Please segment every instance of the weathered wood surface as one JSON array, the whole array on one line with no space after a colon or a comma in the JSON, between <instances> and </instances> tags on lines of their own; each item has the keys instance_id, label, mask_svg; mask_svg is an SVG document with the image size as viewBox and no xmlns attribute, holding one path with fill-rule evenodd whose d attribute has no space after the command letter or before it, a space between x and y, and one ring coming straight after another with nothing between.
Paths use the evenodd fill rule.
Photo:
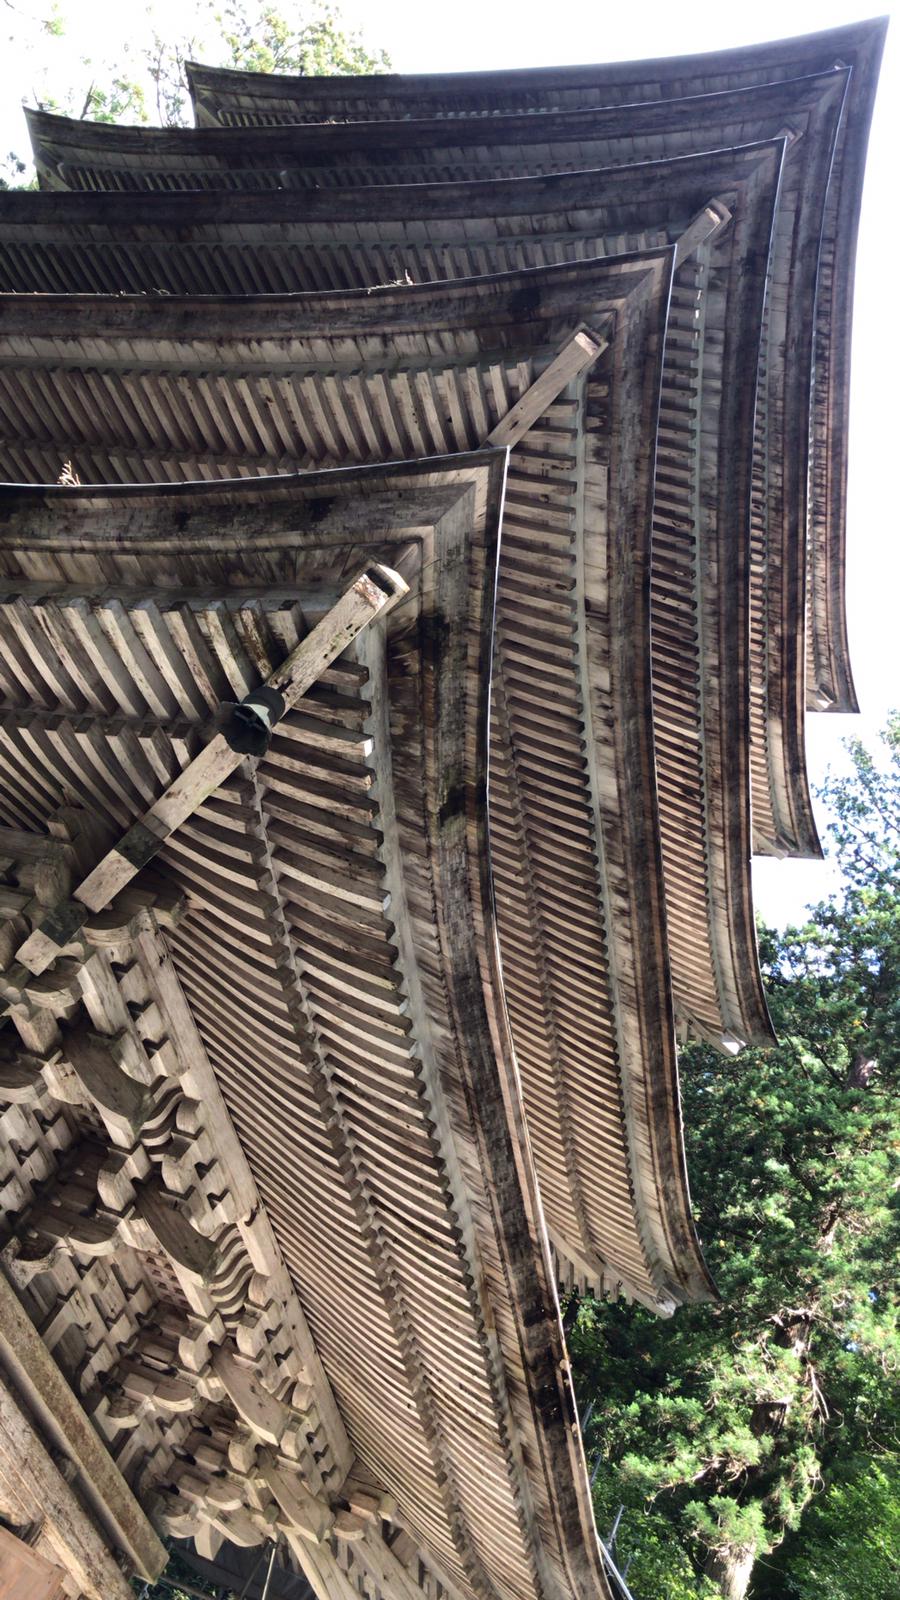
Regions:
<instances>
[{"instance_id":1,"label":"weathered wood surface","mask_svg":"<svg viewBox=\"0 0 900 1600\"><path fill-rule=\"evenodd\" d=\"M0 1052L0 1120L11 1135L0 1190L16 1229L6 1269L118 1459L168 1532L253 1544L280 1527L321 1593L346 1599L605 1593L555 1315L548 1243L563 1279L635 1294L658 1308L708 1292L684 1181L673 1043L673 993L681 1024L725 1044L766 1034L749 898L749 793L759 847L798 852L816 848L801 756L805 669L813 705L853 703L842 621L842 457L849 319L832 313L848 284L880 29L867 27L740 55L611 76L609 98L589 75L486 75L470 103L427 108L430 121L113 136L35 117L44 194L0 202L13 230L0 270L113 291L117 299L10 297L0 306L7 453L43 473L61 446L83 477L212 477L511 444L491 712L493 875L511 1036L499 1000L484 809L490 576L482 560L497 532L498 489L471 492L485 459L343 474L338 495L299 482L83 495L10 493L10 525L45 519L5 555L0 742L7 756L2 992L21 1042ZM250 692L321 617L351 572L351 550L395 562L414 580L408 601L331 666L256 758L178 820L162 851L165 880L146 875L76 929L59 909L120 831L149 809L213 734L216 704ZM367 1343L353 1347L333 1274L337 1217L347 1292L368 1308ZM433 288L372 289L379 279L444 278L529 264L534 273ZM298 270L324 291L355 282L372 293L253 301L245 291L296 288ZM643 255L593 265L590 286L541 265L627 249ZM687 210L701 115L716 181ZM550 1237L544 1235L510 1052L515 1043ZM166 235L194 196L103 189L205 187L174 251ZM62 820L61 797L91 805L95 828ZM316 525L300 559L291 496ZM390 1354L373 1413L374 1349ZM264 1082L281 1114L276 1141L259 1089ZM219 301L145 296L175 286ZM264 1192L262 1211L231 1116ZM606 174L558 169L605 161ZM468 616L468 639L443 627Z\"/></svg>"},{"instance_id":2,"label":"weathered wood surface","mask_svg":"<svg viewBox=\"0 0 900 1600\"><path fill-rule=\"evenodd\" d=\"M253 1356L263 1381L302 1409L284 1408L292 1461L316 1490L339 1488L353 1460L346 1434L207 1057L151 911L166 902L152 893L137 914L117 913L121 926L85 926L86 959L70 958L71 980L60 999L43 987L22 997L3 1033L9 1051L17 1033L35 1072L31 1093L2 1114L4 1264L39 1332L30 1337L7 1290L4 1361L84 1480L82 1492L112 1544L132 1552L132 1563L151 1570L155 1545L118 1474L158 1520L154 1501L146 1496L168 1484L212 1394L204 1376L209 1350L231 1333L244 1357ZM72 1028L91 1026L133 1083L150 1085L145 1115L125 1137L72 1046ZM108 1464L82 1416L79 1398L117 1463ZM87 815L65 807L48 818L51 828Z\"/></svg>"},{"instance_id":3,"label":"weathered wood surface","mask_svg":"<svg viewBox=\"0 0 900 1600\"><path fill-rule=\"evenodd\" d=\"M622 107L604 103L591 112L531 111L530 116L450 117L417 120L413 137L409 120L367 124L364 138L352 123L286 128L206 128L193 135L195 158L164 132L120 129L117 142L85 130L99 125L71 124L34 114L33 131L41 180L54 187L157 187L267 188L391 181L391 163L403 181L421 183L453 177L555 170L658 157L660 137L668 155L713 144L736 145L790 129L804 134L803 99L806 88L828 101L836 86L844 103L838 157L831 171L817 312L822 359L817 366L813 468L812 563L815 576L810 643L810 706L854 706L843 611L845 452L837 437L845 438L853 257L867 133L883 38L882 24L867 25L814 38L784 56L768 77L763 53L741 74L738 62L719 87L703 94L691 84L691 60L667 64L676 74L627 107L630 137L621 137ZM798 450L796 441L784 454L790 461ZM240 149L237 166L228 156ZM798 76L787 77L795 60ZM498 77L487 73L486 87ZM760 122L771 111L775 121Z\"/></svg>"},{"instance_id":4,"label":"weathered wood surface","mask_svg":"<svg viewBox=\"0 0 900 1600\"><path fill-rule=\"evenodd\" d=\"M90 1426L90 1422L20 1302L0 1266L0 1363L4 1381L23 1397L32 1396L39 1413L47 1417L51 1438L62 1439L66 1453L78 1470L82 1497L90 1503L115 1544L126 1554L134 1570L148 1578L155 1578L166 1563L167 1555L120 1473Z\"/></svg>"},{"instance_id":5,"label":"weathered wood surface","mask_svg":"<svg viewBox=\"0 0 900 1600\"><path fill-rule=\"evenodd\" d=\"M628 106L627 121L621 107L472 119L339 123L253 128L160 129L97 123L27 109L27 123L41 186L50 191L176 192L180 190L307 191L322 188L533 176L670 158L705 150L735 147L784 133L786 120L795 132L805 132L810 119L837 94L842 99L849 80L849 71L829 66L829 70L754 88Z\"/></svg>"},{"instance_id":6,"label":"weathered wood surface","mask_svg":"<svg viewBox=\"0 0 900 1600\"><path fill-rule=\"evenodd\" d=\"M505 451L437 463L180 491L9 491L3 561L25 564L46 605L85 589L119 600L119 638L151 596L161 618L195 594L195 615L220 621L195 647L208 679L238 673L263 678L361 562L383 561L404 573L411 592L279 725L272 746L171 835L161 856L169 881L186 891L190 908L167 936L173 961L251 1167L353 1445L394 1509L462 1595L605 1595L552 1280L495 964L485 806L490 628ZM169 1295L176 1328L205 1315L211 1330L193 1355L179 1333L180 1370L166 1383L141 1333L97 1415L105 1431L121 1433L145 1493L156 1490L167 1530L261 1540L267 1506L318 1563L346 1536L396 1595L400 1576L367 1540L366 1501L341 1508L341 1476L315 1487L309 1451L291 1467L292 1409L313 1404L273 1365L253 1322L222 1171L196 1182L209 1157L182 1144L188 1112L174 1113L175 1141L151 1118L140 1136L155 1169L105 1163L82 1139L50 1202L42 1192L24 1212L17 1271L37 1287L46 1258L141 1261L153 1237L179 1287ZM97 716L85 755L59 773L14 741L13 770L30 784L28 812L38 821L63 782L97 806L113 830L157 788L204 723L197 706L177 723L154 719L155 772L146 765L151 743L118 744ZM151 1416L171 1443L148 1462L137 1437ZM144 684L163 671L167 648L145 631ZM124 963L87 962L98 1001ZM170 993L147 1036L176 1017ZM106 1199L94 1219L86 1213L92 1183ZM134 658L121 653L118 683L131 676ZM137 947L153 971L153 939ZM116 1011L92 1014L107 1033ZM200 1401L184 1410L191 1382Z\"/></svg>"},{"instance_id":7,"label":"weathered wood surface","mask_svg":"<svg viewBox=\"0 0 900 1600\"><path fill-rule=\"evenodd\" d=\"M247 293L371 286L380 281L423 281L531 266L674 243L680 268L729 214L721 195L729 196L740 213L734 232L717 245L715 271L729 276L729 293L738 294L748 248L758 275L767 252L758 211L778 182L777 162L784 140L766 145L534 180L434 186L411 201L408 187L323 191L311 197L313 217L295 222L296 202L288 195L137 196L113 201L105 195L0 195L0 216L8 246L0 245L0 283L6 289ZM805 612L803 562L797 554L796 526L762 485L779 483L783 448L768 465L783 432L760 430L754 440L754 559L751 566L751 768L755 848L797 854L817 848L803 755L804 691L796 671L798 630ZM670 320L668 369L673 393L660 440L683 422L696 335L688 295ZM787 371L783 336L759 362L766 381L765 408L785 416L788 396L806 428L803 371ZM782 270L785 313L772 319L775 333L809 319L802 274ZM749 378L759 318L742 322L741 379ZM806 188L808 175L794 154L781 186L781 198ZM720 348L705 346L708 381L720 383ZM728 540L745 508L732 499L724 526ZM671 503L674 479L661 470L658 498ZM807 248L805 230L790 245L791 252ZM680 683L692 682L688 667L675 676ZM653 550L664 561L662 531ZM785 596L785 573L797 575ZM696 289L705 305L704 278ZM743 1024L727 1023L740 1037ZM689 498L686 515L696 521Z\"/></svg>"},{"instance_id":8,"label":"weathered wood surface","mask_svg":"<svg viewBox=\"0 0 900 1600\"><path fill-rule=\"evenodd\" d=\"M250 369L243 348L219 346L224 375L241 372L237 415L264 429L235 460L232 425L209 459L209 439L195 443L181 470L190 475L242 466L274 426L290 428L297 456L311 467L310 449L369 455L392 440L395 454L464 448L488 434L539 370L585 320L596 330L615 312L621 348L591 369L584 390L558 402L515 450L506 504L500 599L507 595L509 640L499 658L515 690L515 736L500 722L496 736L511 749L523 777L501 810L500 784L493 786L495 848L515 857L525 826L531 874L554 912L545 923L535 904L522 922L516 885L522 866L506 876L499 924L506 968L521 967L512 1025L534 1096L545 1101L555 1038L583 1040L567 1052L578 1121L597 1128L596 1161L609 1164L605 1121L622 1113L632 1130L609 1195L595 1190L593 1147L566 1139L554 1116L544 1127L539 1162L545 1188L558 1196L553 1242L613 1288L620 1279L648 1298L705 1283L690 1237L639 1244L632 1188L656 1211L657 1162L663 1161L682 1197L672 1211L689 1218L674 1103L676 1095L668 960L662 935L646 581L649 553L652 440L670 256L659 254L529 274L520 281L528 296L527 318L517 278L266 303L267 333L288 324L297 337L254 342ZM202 426L224 415L202 320L255 319L257 309L229 301L159 306L158 313L191 320L197 342L133 344L138 320L153 310L145 301L104 301L113 325L127 305L130 338L119 349L93 318L90 357L100 383L115 382L117 407L102 472L159 476L160 459L139 455L146 424L165 431L173 389L162 375L164 363ZM570 983L571 939L559 939L555 928L573 915L568 884L575 852L585 899L577 937L590 940L580 989ZM701 866L694 915L683 924L685 959L708 965L709 889ZM589 1227L565 1201L560 1175L574 1160L591 1203ZM751 976L758 971L752 918L728 936L744 940L742 956L731 942L720 954ZM567 716L551 725L557 766L535 770L535 752L547 751L547 711L566 696ZM554 1017L535 1016L531 999L534 962L550 973L544 991ZM135 445L117 468L127 393L135 404ZM384 367L383 330L402 339L406 368ZM522 628L543 631L541 654L520 665ZM329 331L328 359L314 376L319 329ZM658 1060L663 1102L655 1106L647 1075ZM56 371L60 399L74 370L64 356ZM82 416L82 368L70 411L73 427ZM641 1133L649 1114L657 1148ZM551 606L544 595L548 574L555 580ZM585 453L576 444L580 428L591 443ZM633 342L650 338L653 359ZM625 811L635 831L622 832ZM16 301L27 315L35 301Z\"/></svg>"},{"instance_id":9,"label":"weathered wood surface","mask_svg":"<svg viewBox=\"0 0 900 1600\"><path fill-rule=\"evenodd\" d=\"M832 148L845 95L846 76L832 71L815 78L773 85L736 110L733 96L715 97L696 108L687 149L710 142L730 145L794 130L785 164L772 247L771 331L761 355L762 400L769 422L758 430L757 507L761 522L753 571L761 575L753 638L764 663L754 696L753 766L759 849L803 856L820 853L804 764L806 572L804 558L807 509L809 418L816 269ZM402 165L411 156L426 160L428 137L440 141L431 154L442 178L501 172L553 172L593 160L620 160L619 174L596 174L599 197L609 184L653 183L652 173L643 178L645 160L680 154L686 146L679 128L657 127L661 112L671 119L680 102L637 107L635 137L623 141L620 122L612 122L613 141L603 140L603 113L592 113L595 122L570 115L491 119L489 143L483 129L476 143L463 149L447 148L447 121L423 124L411 146L407 124L376 124L365 146L365 160L382 162L379 171L357 172L352 150L335 149L331 174L323 170L317 180L334 188L336 206L347 205L333 185L430 176ZM536 220L526 226L523 243L513 238L487 255L479 238L479 259L459 255L425 268L424 276L445 276L560 258L554 240L537 256ZM120 151L116 142L80 132L84 124L68 124L69 137L92 140L138 175L141 147L150 165L154 155L148 145ZM192 182L203 183L203 165L226 158L204 145L200 134L179 149L195 152ZM422 277L420 241L396 265L395 278ZM320 288L347 274L344 252L323 262ZM265 145L252 155L254 171L232 179L239 187L264 180ZM290 138L343 138L351 128L289 129ZM271 156L278 185L289 180L288 151ZM712 156L709 182L724 181L721 156ZM367 252L356 245L351 252L362 259L357 281L365 275ZM278 128L256 130L262 140L282 137ZM382 265L368 279L388 276L387 263L378 251ZM216 186L227 179L209 169L208 180ZM585 243L596 254L600 240ZM636 176L630 164L641 158ZM92 183L108 181L96 172Z\"/></svg>"},{"instance_id":10,"label":"weathered wood surface","mask_svg":"<svg viewBox=\"0 0 900 1600\"><path fill-rule=\"evenodd\" d=\"M846 476L850 349L855 248L867 139L886 28L883 17L806 36L705 55L632 63L480 73L307 78L232 72L191 63L188 70L198 126L213 126L435 117L460 118L526 111L530 113L621 104L632 110L635 103L732 90L831 69L836 63L852 68L829 189L817 297L817 347L809 544L811 602L806 669L811 709L857 710L847 643L845 601Z\"/></svg>"},{"instance_id":11,"label":"weathered wood surface","mask_svg":"<svg viewBox=\"0 0 900 1600\"><path fill-rule=\"evenodd\" d=\"M283 123L368 121L380 119L477 116L607 106L719 92L827 69L839 61L864 62L879 51L887 25L883 18L802 36L691 56L572 66L426 74L383 74L343 76L250 73L191 63L186 64L197 126L259 126Z\"/></svg>"},{"instance_id":12,"label":"weathered wood surface","mask_svg":"<svg viewBox=\"0 0 900 1600\"><path fill-rule=\"evenodd\" d=\"M100 912L149 864L171 833L181 825L241 766L243 757L222 732L215 733L199 753L73 890L62 920L57 908L44 919L16 952L16 960L35 974L43 972L78 932L89 912ZM407 591L402 578L378 564L358 575L339 600L264 680L263 687L276 690L284 710L291 710L361 631Z\"/></svg>"},{"instance_id":13,"label":"weathered wood surface","mask_svg":"<svg viewBox=\"0 0 900 1600\"><path fill-rule=\"evenodd\" d=\"M4 292L245 294L355 288L400 281L422 282L553 263L550 257L608 255L679 241L710 198L744 186L770 151L765 143L577 172L550 173L540 178L492 179L410 186L399 184L314 190L299 200L292 191L110 194L105 192L15 191L0 193L0 288Z\"/></svg>"},{"instance_id":14,"label":"weathered wood surface","mask_svg":"<svg viewBox=\"0 0 900 1600\"><path fill-rule=\"evenodd\" d=\"M101 1534L92 1522L27 1412L10 1386L0 1381L0 1478L17 1495L25 1494L39 1508L43 1523L43 1538L61 1568L75 1581L76 1592L88 1600L131 1600L133 1590Z\"/></svg>"}]
</instances>

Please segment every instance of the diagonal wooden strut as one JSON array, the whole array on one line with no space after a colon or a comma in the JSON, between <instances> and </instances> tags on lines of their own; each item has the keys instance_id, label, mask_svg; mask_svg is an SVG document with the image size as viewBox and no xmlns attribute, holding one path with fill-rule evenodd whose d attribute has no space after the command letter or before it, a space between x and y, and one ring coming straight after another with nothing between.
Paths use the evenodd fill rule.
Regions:
<instances>
[{"instance_id":1,"label":"diagonal wooden strut","mask_svg":"<svg viewBox=\"0 0 900 1600\"><path fill-rule=\"evenodd\" d=\"M16 951L16 960L33 975L42 974L77 933L89 912L100 912L155 855L169 837L240 765L247 752L233 748L226 734L220 731L74 890L72 898L57 905ZM349 644L376 617L383 614L409 591L401 575L378 563L360 573L338 601L260 687L284 703L270 719L276 721L295 704Z\"/></svg>"},{"instance_id":2,"label":"diagonal wooden strut","mask_svg":"<svg viewBox=\"0 0 900 1600\"><path fill-rule=\"evenodd\" d=\"M691 221L675 243L675 270L704 243L732 220L732 212L722 199L715 198L711 200Z\"/></svg>"},{"instance_id":3,"label":"diagonal wooden strut","mask_svg":"<svg viewBox=\"0 0 900 1600\"><path fill-rule=\"evenodd\" d=\"M89 912L99 912L151 861L168 838L240 764L246 752L235 749L223 731L218 733L74 890L71 898L55 906L16 951L19 976L43 974L78 932ZM268 720L277 720L301 698L314 681L372 619L407 593L405 581L393 570L378 564L360 574L328 614L261 686L285 702ZM586 329L576 332L483 442L485 446L513 446L520 442L573 378L597 361L610 340ZM5 976L14 980L17 975L12 967Z\"/></svg>"},{"instance_id":4,"label":"diagonal wooden strut","mask_svg":"<svg viewBox=\"0 0 900 1600\"><path fill-rule=\"evenodd\" d=\"M587 331L578 331L492 431L483 442L484 446L514 446L522 439L559 395L570 381L595 362L608 346L610 340Z\"/></svg>"}]
</instances>

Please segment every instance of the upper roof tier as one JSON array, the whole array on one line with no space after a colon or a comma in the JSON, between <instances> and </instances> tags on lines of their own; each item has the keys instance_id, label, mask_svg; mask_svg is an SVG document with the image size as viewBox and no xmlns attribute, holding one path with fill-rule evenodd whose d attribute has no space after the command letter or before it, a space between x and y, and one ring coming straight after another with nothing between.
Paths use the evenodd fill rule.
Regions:
<instances>
[{"instance_id":1,"label":"upper roof tier","mask_svg":"<svg viewBox=\"0 0 900 1600\"><path fill-rule=\"evenodd\" d=\"M435 116L455 117L570 109L711 93L802 75L842 63L866 69L880 57L887 19L873 19L818 33L746 47L689 56L592 65L454 73L310 76L245 72L188 63L187 72L198 126L256 126L303 122L356 121Z\"/></svg>"},{"instance_id":2,"label":"upper roof tier","mask_svg":"<svg viewBox=\"0 0 900 1600\"><path fill-rule=\"evenodd\" d=\"M865 151L885 24L873 22L785 43L660 63L425 79L295 80L297 91L334 95L326 116L346 118L353 95L381 94L383 82L400 98L379 100L378 124L293 127L206 126L195 132L118 128L32 114L32 135L41 185L60 188L278 188L512 176L648 159L807 131L808 95L826 100L842 85L841 119L823 202L822 226L811 258L819 262L815 316L816 356L809 473L797 472L811 488L808 511L810 619L807 646L788 691L795 694L805 671L811 707L851 711L856 705L849 661L844 603L847 410L853 267ZM816 848L807 805L784 847L802 851ZM439 85L450 83L449 95L470 87L469 111L493 114L448 116ZM799 773L803 764L796 745L788 767ZM200 68L193 77L200 100Z\"/></svg>"},{"instance_id":3,"label":"upper roof tier","mask_svg":"<svg viewBox=\"0 0 900 1600\"><path fill-rule=\"evenodd\" d=\"M661 160L527 179L315 191L301 205L291 193L121 196L53 193L0 195L0 288L7 291L264 294L458 278L674 244L681 281L667 334L668 387L690 388L702 343L704 373L712 384L720 383L721 344L704 337L707 274L724 284L732 307L747 276L764 276L770 253L779 304L768 313L728 314L741 333L741 370L752 370L763 333L759 403L773 425L745 435L754 457L751 588L751 760L755 849L810 854L818 848L803 763L805 560L798 528L805 518L806 462L812 341L808 305L814 290L815 257L807 245L819 232L830 147L826 137L793 140L782 139ZM683 394L670 394L661 435L657 555L663 563L674 514L695 522L693 502L672 504L681 492L671 476ZM737 549L746 525L746 497L741 510L732 498L722 531ZM826 116L833 136L840 102L836 95Z\"/></svg>"}]
</instances>

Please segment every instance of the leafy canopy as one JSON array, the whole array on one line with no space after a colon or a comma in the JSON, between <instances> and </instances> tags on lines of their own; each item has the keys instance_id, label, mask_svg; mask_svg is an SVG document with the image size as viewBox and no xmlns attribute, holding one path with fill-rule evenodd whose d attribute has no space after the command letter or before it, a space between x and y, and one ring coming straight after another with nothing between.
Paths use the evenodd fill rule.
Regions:
<instances>
[{"instance_id":1,"label":"leafy canopy","mask_svg":"<svg viewBox=\"0 0 900 1600\"><path fill-rule=\"evenodd\" d=\"M174 38L163 36L155 23L151 4L113 62L79 54L77 16L70 18L62 0L29 8L3 1L15 19L16 43L26 45L32 86L26 98L46 110L103 122L157 123L163 126L187 126L193 122L185 66L192 60L233 69L315 75L332 73L353 74L387 71L390 64L384 51L369 52L359 33L346 30L337 7L324 0L285 0L284 7L267 0L187 0L182 34ZM0 187L19 187L28 180L28 162L12 151L0 166Z\"/></svg>"},{"instance_id":2,"label":"leafy canopy","mask_svg":"<svg viewBox=\"0 0 900 1600\"><path fill-rule=\"evenodd\" d=\"M580 1397L595 1402L588 1434L601 1532L624 1502L618 1545L636 1595L764 1597L853 1597L850 1569L868 1563L866 1600L898 1600L897 1560L870 1561L869 1547L897 1534L900 1449L900 1338L896 1268L900 1255L900 1114L896 1098L900 1045L900 718L886 729L880 760L854 743L849 776L829 781L824 794L835 817L831 837L844 878L840 894L814 910L805 928L761 933L761 951L779 1047L726 1058L700 1044L685 1050L681 1065L688 1156L699 1230L722 1297L719 1304L682 1309L666 1324L639 1309L582 1304L571 1340Z\"/></svg>"}]
</instances>

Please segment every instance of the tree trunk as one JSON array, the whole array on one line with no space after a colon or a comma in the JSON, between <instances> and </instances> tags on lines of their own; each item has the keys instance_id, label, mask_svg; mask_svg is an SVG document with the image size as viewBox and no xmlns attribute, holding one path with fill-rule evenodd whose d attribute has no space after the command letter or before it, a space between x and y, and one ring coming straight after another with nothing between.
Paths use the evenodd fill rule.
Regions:
<instances>
[{"instance_id":1,"label":"tree trunk","mask_svg":"<svg viewBox=\"0 0 900 1600\"><path fill-rule=\"evenodd\" d=\"M864 1089L869 1086L878 1066L877 1059L868 1056L865 1051L860 1050L856 1054L850 1068L847 1078L848 1087Z\"/></svg>"},{"instance_id":2,"label":"tree trunk","mask_svg":"<svg viewBox=\"0 0 900 1600\"><path fill-rule=\"evenodd\" d=\"M705 1568L707 1574L718 1586L725 1600L745 1600L755 1560L755 1549L742 1547L710 1551Z\"/></svg>"}]
</instances>

